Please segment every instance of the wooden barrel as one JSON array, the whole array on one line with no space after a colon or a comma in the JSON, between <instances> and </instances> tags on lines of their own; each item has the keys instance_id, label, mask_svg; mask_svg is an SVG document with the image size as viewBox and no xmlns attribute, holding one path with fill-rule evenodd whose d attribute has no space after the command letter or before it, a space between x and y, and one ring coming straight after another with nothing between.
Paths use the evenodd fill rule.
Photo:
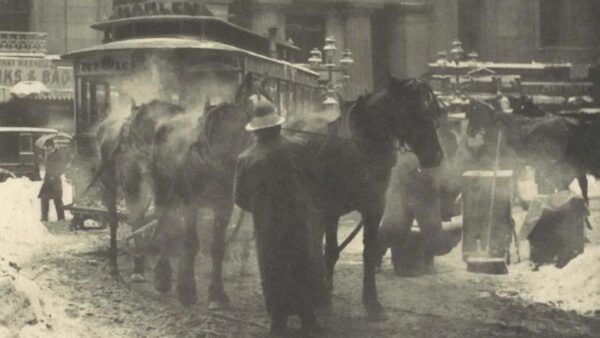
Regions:
<instances>
[{"instance_id":1,"label":"wooden barrel","mask_svg":"<svg viewBox=\"0 0 600 338\"><path fill-rule=\"evenodd\" d=\"M463 203L463 244L462 249L463 259L479 257L484 258L504 258L508 257L513 225L511 212L513 191L513 170L499 170L495 178L496 182L494 192L494 197L492 198L492 187L494 180L494 171L468 171L463 174L463 189L462 193ZM491 210L492 199L493 200L493 209ZM489 251L488 248L488 237L489 239Z\"/></svg>"}]
</instances>

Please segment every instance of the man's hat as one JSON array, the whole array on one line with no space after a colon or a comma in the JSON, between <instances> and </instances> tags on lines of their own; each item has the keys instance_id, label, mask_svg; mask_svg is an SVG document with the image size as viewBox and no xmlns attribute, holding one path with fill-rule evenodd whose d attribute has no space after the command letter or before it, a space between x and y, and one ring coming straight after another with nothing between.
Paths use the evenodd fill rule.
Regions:
<instances>
[{"instance_id":1,"label":"man's hat","mask_svg":"<svg viewBox=\"0 0 600 338\"><path fill-rule=\"evenodd\" d=\"M253 131L273 127L284 124L285 118L277 114L273 105L265 100L255 102L254 106L253 117L251 121L246 125L245 129L248 131Z\"/></svg>"}]
</instances>

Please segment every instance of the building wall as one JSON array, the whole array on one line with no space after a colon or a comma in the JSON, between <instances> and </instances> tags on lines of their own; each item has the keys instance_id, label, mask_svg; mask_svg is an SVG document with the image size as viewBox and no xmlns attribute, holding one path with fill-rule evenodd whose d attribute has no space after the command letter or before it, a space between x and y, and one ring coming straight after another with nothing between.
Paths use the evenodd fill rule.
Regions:
<instances>
[{"instance_id":1,"label":"building wall","mask_svg":"<svg viewBox=\"0 0 600 338\"><path fill-rule=\"evenodd\" d=\"M478 3L480 9L476 24L479 28L474 49L479 53L482 59L509 62L529 62L533 61L546 62L570 62L583 69L586 64L592 63L595 56L600 54L600 28L597 18L600 13L600 1L594 0L531 0L527 1L517 0L458 0L463 4L469 4ZM541 12L542 1L553 1L559 10L554 18L545 23L548 29L546 33L552 34L552 44L544 46L544 27L543 16ZM460 14L466 16L468 7Z\"/></svg>"},{"instance_id":2,"label":"building wall","mask_svg":"<svg viewBox=\"0 0 600 338\"><path fill-rule=\"evenodd\" d=\"M286 15L291 13L322 17L325 21L325 30L323 38L330 35L335 36L338 51L346 49L352 51L355 62L350 71L351 80L344 93L351 98L387 85L388 74L401 78L410 77L418 77L427 71L427 64L434 58L437 51L450 43L457 33L458 0L360 0L346 1L324 0L253 0L251 29L263 34L271 26L279 27L279 37L285 39ZM307 48L322 47L323 43L319 46L310 46ZM338 61L341 53L337 54Z\"/></svg>"},{"instance_id":3,"label":"building wall","mask_svg":"<svg viewBox=\"0 0 600 338\"><path fill-rule=\"evenodd\" d=\"M102 38L100 34L89 27L92 23L107 19L112 12L112 0L32 0L31 31L48 32L47 41L48 54L60 54L100 43Z\"/></svg>"}]
</instances>

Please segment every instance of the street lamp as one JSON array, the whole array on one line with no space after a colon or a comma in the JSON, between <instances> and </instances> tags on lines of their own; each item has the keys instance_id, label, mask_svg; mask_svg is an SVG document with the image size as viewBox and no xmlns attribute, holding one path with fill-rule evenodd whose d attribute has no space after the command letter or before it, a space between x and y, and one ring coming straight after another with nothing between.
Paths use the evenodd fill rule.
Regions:
<instances>
[{"instance_id":1,"label":"street lamp","mask_svg":"<svg viewBox=\"0 0 600 338\"><path fill-rule=\"evenodd\" d=\"M349 71L350 66L354 63L351 52L347 49L342 51L339 66L335 61L335 57L337 52L336 39L332 36L328 36L325 40L325 44L323 47L323 53L317 48L312 49L308 60L310 68L320 73L326 70L327 74L327 81L325 87L327 91L326 98L323 103L326 105L336 105L338 103L335 97L335 89L343 86L349 83L350 76ZM341 73L342 77L342 81L336 83L334 79L334 72Z\"/></svg>"},{"instance_id":2,"label":"street lamp","mask_svg":"<svg viewBox=\"0 0 600 338\"><path fill-rule=\"evenodd\" d=\"M458 40L454 40L452 43L452 48L450 51L450 56L455 65L454 71L455 75L455 93L458 97L460 82L460 72L459 68L460 62L464 56L464 51L462 47L462 43Z\"/></svg>"}]
</instances>

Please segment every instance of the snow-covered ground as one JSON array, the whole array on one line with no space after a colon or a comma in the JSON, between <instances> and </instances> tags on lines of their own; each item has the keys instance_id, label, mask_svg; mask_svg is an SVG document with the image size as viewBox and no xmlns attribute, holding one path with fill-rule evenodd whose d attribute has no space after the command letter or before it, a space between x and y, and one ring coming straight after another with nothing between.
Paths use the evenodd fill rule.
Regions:
<instances>
[{"instance_id":1,"label":"snow-covered ground","mask_svg":"<svg viewBox=\"0 0 600 338\"><path fill-rule=\"evenodd\" d=\"M145 290L141 295L111 280L99 266L99 261L76 253L98 249L105 244L106 232L75 234L51 234L40 220L40 205L37 196L41 183L22 179L14 179L0 184L0 337L54 337L109 336L112 329L113 336L140 336L139 327L161 327L162 332L177 332L168 325L183 324L182 330L189 330L185 318L166 303L162 304L144 295L153 292L150 282L136 287ZM330 323L340 335L355 330L359 334L375 330L385 336L410 335L425 332L420 319L435 316L439 321L436 327L443 333L448 325L448 336L460 336L480 323L471 321L470 317L486 314L493 320L505 323L507 332L522 325L519 320L511 317L495 296L506 299L512 305L511 297L529 303L543 303L582 314L597 316L600 309L600 209L600 201L595 201L592 208L594 232L589 234L592 241L583 253L562 269L547 266L534 273L526 261L509 267L510 273L501 277L468 273L463 261L460 244L446 256L436 258L437 275L414 278L395 278L390 272L389 257L378 279L382 300L396 320L364 329L352 326L361 316L360 294L362 254L362 235L357 236L343 253L336 274L336 302ZM239 312L238 316L263 321L264 317L256 271L251 269L251 277L241 278L237 268L229 266L230 272L226 274L227 286ZM356 216L343 219L339 238L344 239L356 223ZM202 269L196 279L201 280L208 272L209 259L198 259ZM514 217L518 226L524 221L524 211L515 208ZM600 185L591 179L591 196L600 196ZM528 252L527 242L519 242L521 258L526 260ZM121 260L126 270L131 268L131 257L124 256ZM160 312L136 309L147 309L149 305L170 313L159 317ZM466 336L486 336L494 327L484 329L481 334L470 333ZM65 184L65 204L69 203L70 187ZM67 224L52 224L53 233ZM55 220L54 208L51 204L50 220ZM477 302L481 308L473 307L473 302ZM93 328L102 327L101 334Z\"/></svg>"},{"instance_id":2,"label":"snow-covered ground","mask_svg":"<svg viewBox=\"0 0 600 338\"><path fill-rule=\"evenodd\" d=\"M52 235L40 220L40 203L37 197L42 182L33 182L26 178L18 179L10 179L0 185L0 337L81 337L79 330L72 331L77 325L64 316L63 303L60 297L41 290L35 282L20 272L21 267L36 257L55 251L62 241ZM69 204L71 188L65 184L65 202ZM55 219L55 211L51 211L50 218Z\"/></svg>"}]
</instances>

